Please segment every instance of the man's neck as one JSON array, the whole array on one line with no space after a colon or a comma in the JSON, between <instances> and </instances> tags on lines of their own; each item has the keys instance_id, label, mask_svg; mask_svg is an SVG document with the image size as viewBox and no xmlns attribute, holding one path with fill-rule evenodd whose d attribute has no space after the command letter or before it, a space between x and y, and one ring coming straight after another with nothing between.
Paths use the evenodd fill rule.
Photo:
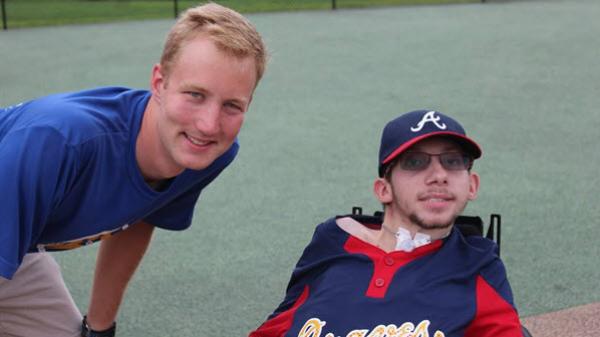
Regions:
<instances>
[{"instance_id":1,"label":"man's neck","mask_svg":"<svg viewBox=\"0 0 600 337\"><path fill-rule=\"evenodd\" d=\"M409 217L400 216L389 209L384 214L382 227L377 236L377 240L379 244L387 249L402 250L401 247L415 245L415 247L444 238L451 232L452 225L441 228L424 228L411 221ZM408 251L412 250L409 247ZM407 243L406 241L412 241Z\"/></svg>"},{"instance_id":2,"label":"man's neck","mask_svg":"<svg viewBox=\"0 0 600 337\"><path fill-rule=\"evenodd\" d=\"M336 219L338 226L348 233L387 252L398 250L398 238L396 234L401 225L396 225L393 230L387 226L385 217L383 224L387 228L375 229L371 229L355 220L350 217ZM411 236L414 240L416 234L419 233L425 234L430 236L430 242L446 237L451 229L451 227L442 230L445 231L437 230L435 232L429 231L420 231L415 230Z\"/></svg>"},{"instance_id":3,"label":"man's neck","mask_svg":"<svg viewBox=\"0 0 600 337\"><path fill-rule=\"evenodd\" d=\"M440 239L446 237L449 233L452 228L452 225L444 228L439 228L429 229L423 228L419 226L408 221L395 221L384 216L383 225L391 232L397 233L401 227L409 232L411 237L414 238L417 233L428 235L432 241Z\"/></svg>"}]
</instances>

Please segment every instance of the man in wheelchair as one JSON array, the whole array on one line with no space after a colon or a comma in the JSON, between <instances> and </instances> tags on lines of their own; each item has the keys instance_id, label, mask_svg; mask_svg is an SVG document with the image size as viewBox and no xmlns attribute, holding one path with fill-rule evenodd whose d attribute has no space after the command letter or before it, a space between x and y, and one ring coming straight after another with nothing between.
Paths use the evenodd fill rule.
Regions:
<instances>
[{"instance_id":1,"label":"man in wheelchair","mask_svg":"<svg viewBox=\"0 0 600 337\"><path fill-rule=\"evenodd\" d=\"M283 302L258 329L251 333L250 337L355 337L394 336L447 337L451 336L486 337L522 337L521 327L504 267L494 242L480 236L463 236L453 223L469 201L477 197L480 177L472 171L473 161L483 154L478 144L466 136L464 129L456 120L436 111L420 110L401 115L387 124L382 135L379 156L379 176L374 183L374 194L384 207L383 217L369 217L354 215L331 218L318 226L310 243L305 249L293 272Z\"/></svg>"}]
</instances>

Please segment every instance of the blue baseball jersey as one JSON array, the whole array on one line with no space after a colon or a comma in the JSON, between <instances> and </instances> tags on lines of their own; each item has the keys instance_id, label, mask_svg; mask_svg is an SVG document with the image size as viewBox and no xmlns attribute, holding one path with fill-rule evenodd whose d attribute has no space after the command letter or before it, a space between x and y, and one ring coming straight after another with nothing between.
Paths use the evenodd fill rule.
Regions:
<instances>
[{"instance_id":1,"label":"blue baseball jersey","mask_svg":"<svg viewBox=\"0 0 600 337\"><path fill-rule=\"evenodd\" d=\"M70 249L93 242L142 220L158 227L173 230L183 230L190 225L194 207L202 189L220 174L234 159L238 150L237 142L208 167L202 170L186 170L169 181L168 185L159 191L152 189L144 180L136 161L136 142L144 112L151 95L148 91L114 87L107 87L78 92L51 95L0 110L0 187L5 196L0 204L0 276L10 279L27 252Z\"/></svg>"},{"instance_id":2,"label":"blue baseball jersey","mask_svg":"<svg viewBox=\"0 0 600 337\"><path fill-rule=\"evenodd\" d=\"M394 251L388 253L347 233L336 224L336 220L332 218L318 226L310 243L305 249L294 270L283 301L275 311L258 329L250 333L251 337L396 337L404 336L461 337L522 337L521 328L504 267L497 254L497 247L494 242L481 237L464 237L455 227L447 238L438 240L409 252ZM378 228L381 223L368 223L369 228Z\"/></svg>"}]
</instances>

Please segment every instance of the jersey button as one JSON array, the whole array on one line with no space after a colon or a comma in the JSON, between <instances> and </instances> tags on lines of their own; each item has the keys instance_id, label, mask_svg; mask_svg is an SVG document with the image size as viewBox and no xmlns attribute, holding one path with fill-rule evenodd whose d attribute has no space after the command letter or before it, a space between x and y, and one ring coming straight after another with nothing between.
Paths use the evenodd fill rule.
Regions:
<instances>
[{"instance_id":1,"label":"jersey button","mask_svg":"<svg viewBox=\"0 0 600 337\"><path fill-rule=\"evenodd\" d=\"M375 286L378 287L383 287L385 284L385 280L381 278L377 278L375 281Z\"/></svg>"},{"instance_id":2,"label":"jersey button","mask_svg":"<svg viewBox=\"0 0 600 337\"><path fill-rule=\"evenodd\" d=\"M385 265L389 266L393 266L395 262L393 258L388 256L384 258L384 261Z\"/></svg>"}]
</instances>

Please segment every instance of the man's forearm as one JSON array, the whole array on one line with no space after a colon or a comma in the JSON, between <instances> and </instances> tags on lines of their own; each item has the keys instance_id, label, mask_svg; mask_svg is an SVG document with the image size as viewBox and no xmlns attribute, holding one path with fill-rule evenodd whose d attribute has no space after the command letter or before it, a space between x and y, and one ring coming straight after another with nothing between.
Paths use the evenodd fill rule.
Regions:
<instances>
[{"instance_id":1,"label":"man's forearm","mask_svg":"<svg viewBox=\"0 0 600 337\"><path fill-rule=\"evenodd\" d=\"M150 242L154 226L141 222L128 229L102 241L97 257L95 273L89 308L87 316L87 320L91 328L95 330L104 330L110 327L116 319L117 313L128 283L145 253Z\"/></svg>"}]
</instances>

